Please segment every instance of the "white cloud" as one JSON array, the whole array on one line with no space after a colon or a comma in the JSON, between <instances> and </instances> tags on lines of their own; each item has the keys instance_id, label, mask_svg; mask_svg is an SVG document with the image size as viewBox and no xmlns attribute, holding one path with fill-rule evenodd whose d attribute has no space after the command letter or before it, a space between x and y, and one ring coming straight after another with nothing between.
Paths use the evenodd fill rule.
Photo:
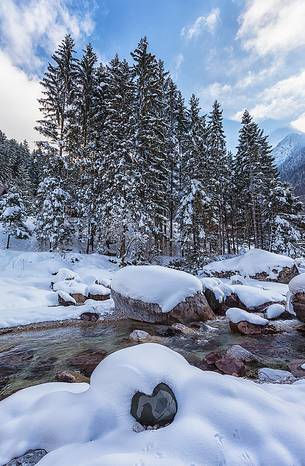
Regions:
<instances>
[{"instance_id":1,"label":"white cloud","mask_svg":"<svg viewBox=\"0 0 305 466\"><path fill-rule=\"evenodd\" d=\"M227 84L222 84L218 82L214 82L208 86L199 90L198 94L201 100L201 103L204 108L208 108L212 105L215 100L217 100L223 105L229 104L232 98L232 89L231 85Z\"/></svg>"},{"instance_id":2,"label":"white cloud","mask_svg":"<svg viewBox=\"0 0 305 466\"><path fill-rule=\"evenodd\" d=\"M0 119L0 129L5 132L9 138L14 138L20 141L27 139L32 147L34 142L38 137L33 128L35 121L40 117L39 113L37 101L40 94L40 86L37 80L28 78L25 72L14 66L6 54L0 51L0 100L1 104Z\"/></svg>"},{"instance_id":3,"label":"white cloud","mask_svg":"<svg viewBox=\"0 0 305 466\"><path fill-rule=\"evenodd\" d=\"M0 129L6 133L9 138L15 138L19 140L27 139L32 147L39 136L33 129L36 122L40 117L37 100L40 94L40 87L37 76L45 68L46 64L41 57L41 51L49 55L53 52L66 33L71 33L76 41L90 35L94 26L90 13L84 9L70 12L71 0L24 0L20 1L14 0L0 0L0 99L1 104L0 111Z\"/></svg>"},{"instance_id":4,"label":"white cloud","mask_svg":"<svg viewBox=\"0 0 305 466\"><path fill-rule=\"evenodd\" d=\"M290 119L295 118L295 116L304 112L305 106L305 68L301 72L286 79L281 80L269 87L263 90L256 98L258 102L253 108L249 109L254 118L261 119L269 118L278 120L290 118ZM241 111L234 115L234 119L239 119Z\"/></svg>"},{"instance_id":5,"label":"white cloud","mask_svg":"<svg viewBox=\"0 0 305 466\"><path fill-rule=\"evenodd\" d=\"M271 53L287 53L297 48L305 46L305 0L246 0L246 8L240 18L240 25L237 36L242 42L245 49L254 51L261 56Z\"/></svg>"},{"instance_id":6,"label":"white cloud","mask_svg":"<svg viewBox=\"0 0 305 466\"><path fill-rule=\"evenodd\" d=\"M219 21L220 17L220 12L219 8L215 8L206 16L199 16L194 22L194 23L187 27L184 27L181 31L181 35L188 40L192 40L193 38L197 38L204 30L208 30L208 31L213 33Z\"/></svg>"},{"instance_id":7,"label":"white cloud","mask_svg":"<svg viewBox=\"0 0 305 466\"><path fill-rule=\"evenodd\" d=\"M41 59L39 55L39 51L43 50L50 54L63 38L66 33L71 33L76 41L82 36L89 36L95 26L89 12L85 11L81 13L72 13L69 9L69 2L66 0L31 0L20 2L16 0L1 0L0 9L1 48L8 54L14 64L21 66L32 72L37 69L42 65Z\"/></svg>"}]
</instances>

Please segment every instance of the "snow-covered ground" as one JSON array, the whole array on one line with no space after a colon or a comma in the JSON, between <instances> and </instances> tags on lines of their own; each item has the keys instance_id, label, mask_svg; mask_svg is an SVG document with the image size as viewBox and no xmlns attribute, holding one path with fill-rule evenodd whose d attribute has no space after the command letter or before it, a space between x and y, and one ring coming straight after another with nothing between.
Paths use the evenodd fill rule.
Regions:
<instances>
[{"instance_id":1,"label":"snow-covered ground","mask_svg":"<svg viewBox=\"0 0 305 466\"><path fill-rule=\"evenodd\" d=\"M56 292L51 289L51 282L55 280L53 274L62 268L71 269L77 273L82 283L89 286L94 284L95 280L107 281L118 267L106 257L98 254L86 255L74 253L67 253L63 256L56 253L4 250L0 250L0 328L47 321L54 321L79 317L82 312L90 310L98 311L102 314L109 312L113 304L111 300L100 302L89 300L82 306L58 306L58 297Z\"/></svg>"},{"instance_id":2,"label":"snow-covered ground","mask_svg":"<svg viewBox=\"0 0 305 466\"><path fill-rule=\"evenodd\" d=\"M50 452L39 462L39 466L129 466L133 465L158 466L214 466L219 465L244 466L302 466L305 456L304 436L305 422L305 380L289 385L257 383L198 369L189 365L182 356L165 347L154 344L143 344L113 353L104 360L93 373L90 385L54 383L38 386L21 391L0 403L0 466L31 449L43 448ZM130 415L131 399L137 390L151 395L154 387L162 382L170 386L177 398L178 410L172 423L166 427L155 430L135 430L135 419Z\"/></svg>"},{"instance_id":3,"label":"snow-covered ground","mask_svg":"<svg viewBox=\"0 0 305 466\"><path fill-rule=\"evenodd\" d=\"M81 313L90 310L104 315L113 311L113 301L109 300L102 302L87 300L84 305L64 307L58 305L58 294L54 290L64 293L70 292L99 291L102 295L108 286L114 274L118 269L118 265L109 257L96 254L89 255L74 253L68 253L61 255L57 253L9 250L0 250L0 328L50 321L57 321L79 317ZM135 298L159 303L164 310L168 310L186 297L206 288L213 289L217 298L221 301L231 293L236 293L245 306L252 308L271 302L285 302L289 286L274 282L265 282L249 278L233 277L229 279L203 278L201 280L188 274L157 266L144 266L147 273L143 274L143 267L128 267L120 271L116 276L113 283L114 288L123 293L127 291ZM75 281L64 281L64 278L71 278L75 274ZM56 282L52 291L51 282ZM59 276L53 276L60 270ZM100 284L96 284L96 279Z\"/></svg>"}]
</instances>

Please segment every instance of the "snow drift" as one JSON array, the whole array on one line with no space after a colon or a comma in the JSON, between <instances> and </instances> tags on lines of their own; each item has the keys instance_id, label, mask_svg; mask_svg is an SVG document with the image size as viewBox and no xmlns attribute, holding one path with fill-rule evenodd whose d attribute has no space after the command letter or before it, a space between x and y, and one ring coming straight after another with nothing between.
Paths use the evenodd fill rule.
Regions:
<instances>
[{"instance_id":1,"label":"snow drift","mask_svg":"<svg viewBox=\"0 0 305 466\"><path fill-rule=\"evenodd\" d=\"M43 385L23 390L0 403L0 466L33 448L45 448L49 453L39 462L39 466L130 466L136 464L148 466L213 466L223 464L234 466L250 465L255 466L267 465L288 466L303 464L305 456L304 432L305 428L305 381L300 381L290 385L257 384L253 382L211 372L205 372L189 365L183 357L167 348L156 344L144 344L119 351L107 357L97 368L92 375L90 388L85 384L78 385L57 383ZM137 390L150 395L160 382L166 383L173 391L177 399L178 409L175 419L169 426L160 429L135 432L134 419L130 414L130 401Z\"/></svg>"}]
</instances>

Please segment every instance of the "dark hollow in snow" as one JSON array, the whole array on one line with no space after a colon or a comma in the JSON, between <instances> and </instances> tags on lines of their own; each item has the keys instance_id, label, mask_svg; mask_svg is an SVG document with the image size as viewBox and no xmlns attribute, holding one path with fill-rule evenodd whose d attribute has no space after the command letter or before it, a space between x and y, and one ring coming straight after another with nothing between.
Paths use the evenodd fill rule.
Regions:
<instances>
[{"instance_id":1,"label":"dark hollow in snow","mask_svg":"<svg viewBox=\"0 0 305 466\"><path fill-rule=\"evenodd\" d=\"M164 383L159 383L154 389L151 396L141 392L136 392L132 399L131 406L131 414L142 426L147 427L149 426L154 427L163 427L173 422L175 416L178 408L176 397L170 387Z\"/></svg>"}]
</instances>

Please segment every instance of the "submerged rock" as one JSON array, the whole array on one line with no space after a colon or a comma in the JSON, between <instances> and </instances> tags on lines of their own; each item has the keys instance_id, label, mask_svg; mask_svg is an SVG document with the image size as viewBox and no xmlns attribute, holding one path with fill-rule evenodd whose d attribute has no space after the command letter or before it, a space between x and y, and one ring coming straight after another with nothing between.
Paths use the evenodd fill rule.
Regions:
<instances>
[{"instance_id":1,"label":"submerged rock","mask_svg":"<svg viewBox=\"0 0 305 466\"><path fill-rule=\"evenodd\" d=\"M162 427L172 423L177 412L178 407L176 398L173 392L169 386L163 383L159 383L154 389L152 394L148 395L138 391L132 398L130 413L140 425L147 427Z\"/></svg>"},{"instance_id":2,"label":"submerged rock","mask_svg":"<svg viewBox=\"0 0 305 466\"><path fill-rule=\"evenodd\" d=\"M244 362L250 362L257 361L257 357L252 353L244 348L240 345L234 345L228 349L226 354Z\"/></svg>"},{"instance_id":3,"label":"submerged rock","mask_svg":"<svg viewBox=\"0 0 305 466\"><path fill-rule=\"evenodd\" d=\"M39 450L31 450L19 457L11 460L10 462L3 466L33 466L37 464L47 453L46 451L42 449L37 449Z\"/></svg>"},{"instance_id":4,"label":"submerged rock","mask_svg":"<svg viewBox=\"0 0 305 466\"><path fill-rule=\"evenodd\" d=\"M71 358L69 362L74 367L80 370L85 376L90 377L94 370L98 365L107 355L106 351L100 350L101 351L87 350L79 353Z\"/></svg>"},{"instance_id":5,"label":"submerged rock","mask_svg":"<svg viewBox=\"0 0 305 466\"><path fill-rule=\"evenodd\" d=\"M63 371L59 371L61 372L56 373L55 377L56 381L60 382L73 383L89 383L89 378L83 375L78 372Z\"/></svg>"},{"instance_id":6,"label":"submerged rock","mask_svg":"<svg viewBox=\"0 0 305 466\"><path fill-rule=\"evenodd\" d=\"M215 365L217 369L218 369L224 374L240 377L244 375L245 375L246 369L245 365L241 360L227 354L226 354L220 359L215 361Z\"/></svg>"}]
</instances>

